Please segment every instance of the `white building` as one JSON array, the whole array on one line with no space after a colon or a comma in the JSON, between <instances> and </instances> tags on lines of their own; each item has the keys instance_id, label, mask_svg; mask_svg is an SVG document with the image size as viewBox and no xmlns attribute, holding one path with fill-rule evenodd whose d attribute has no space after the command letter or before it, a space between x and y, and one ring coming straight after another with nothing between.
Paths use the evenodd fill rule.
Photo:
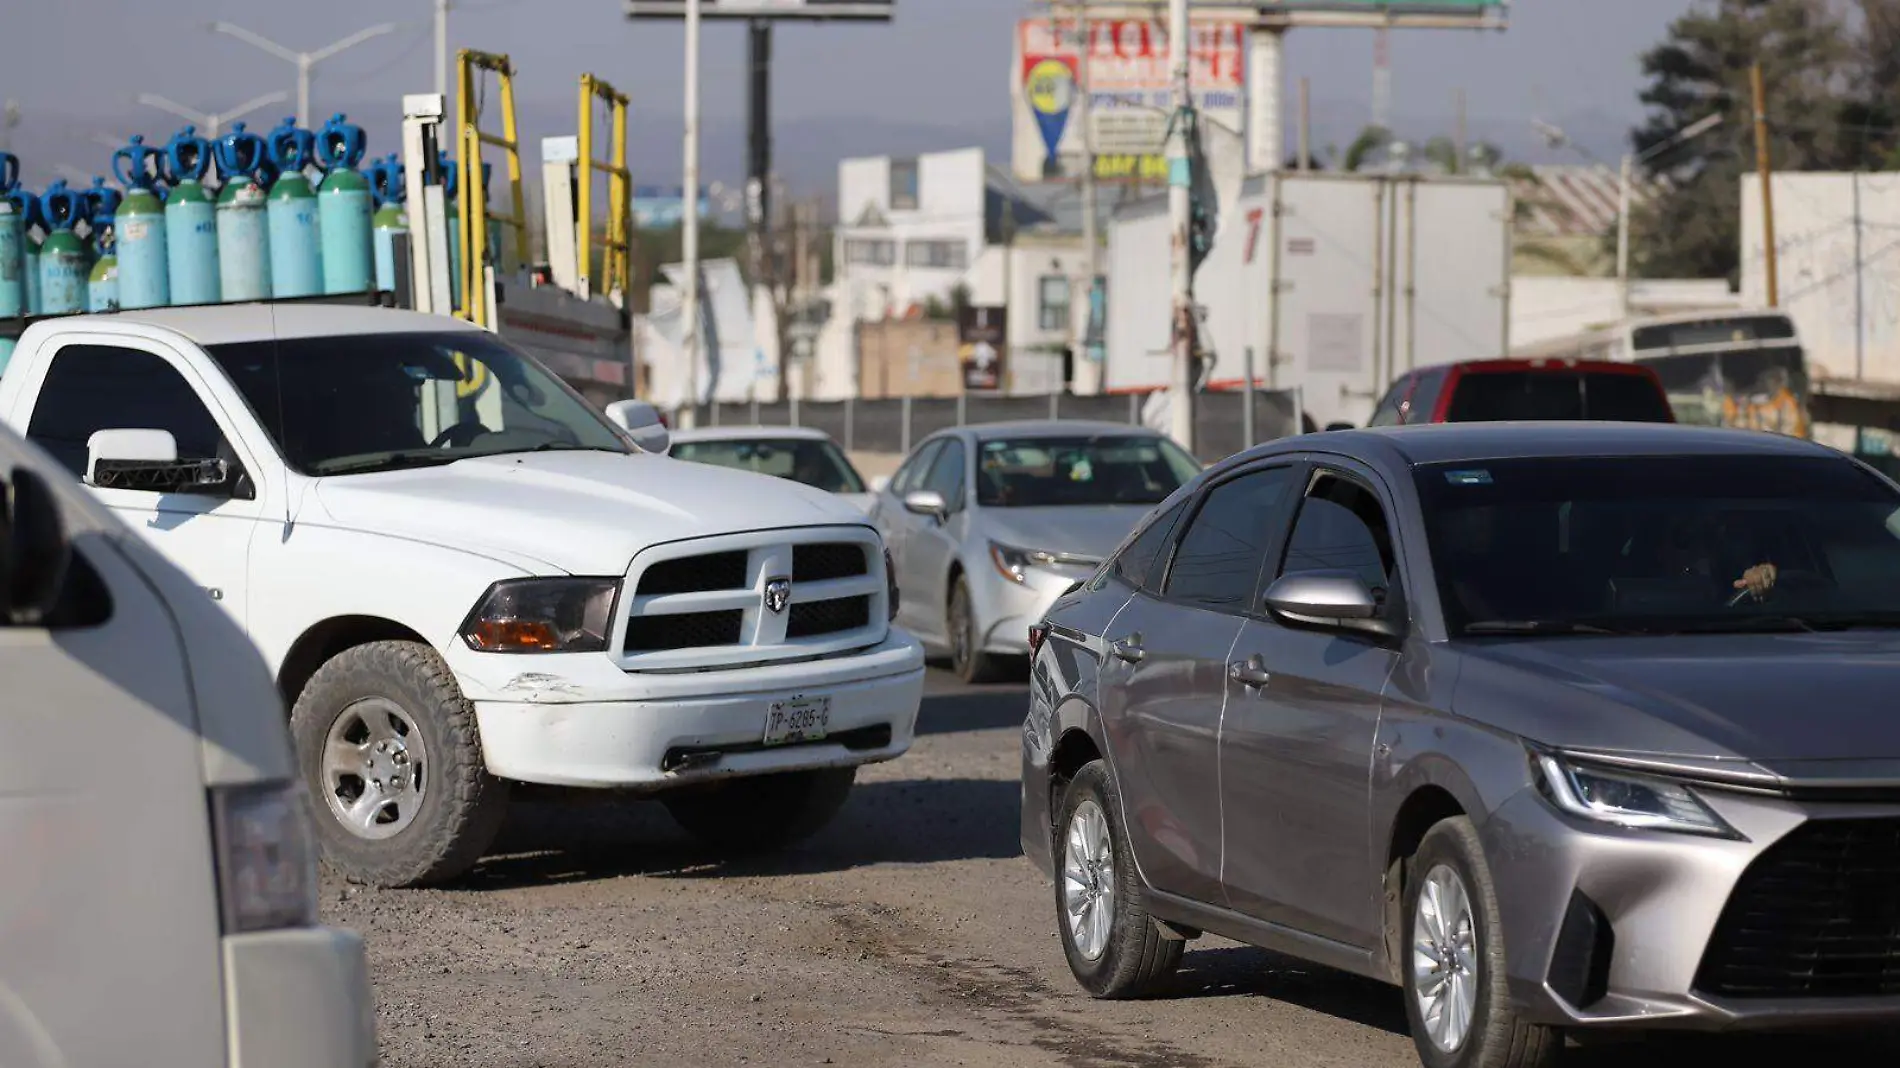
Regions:
<instances>
[{"instance_id":1,"label":"white building","mask_svg":"<svg viewBox=\"0 0 1900 1068\"><path fill-rule=\"evenodd\" d=\"M984 150L973 148L914 156L846 159L840 163L833 295L833 325L948 312L959 287L965 288L971 305L1008 307L1009 391L1020 393L1050 392L1069 382L1077 392L1095 392L1101 375L1088 360L1066 354L1086 313L1086 291L1077 284L1084 274L1080 189L1072 183L1024 184L986 160ZM849 396L855 391L856 354L851 331L833 328L819 341L816 392L820 397ZM1099 210L1103 235L1114 197L1104 194Z\"/></svg>"}]
</instances>

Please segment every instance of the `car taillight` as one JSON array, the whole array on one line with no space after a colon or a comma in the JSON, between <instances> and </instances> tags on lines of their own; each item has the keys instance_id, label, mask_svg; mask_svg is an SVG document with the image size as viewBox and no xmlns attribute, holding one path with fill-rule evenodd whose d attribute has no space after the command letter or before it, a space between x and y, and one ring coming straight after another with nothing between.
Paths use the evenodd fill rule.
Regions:
<instances>
[{"instance_id":1,"label":"car taillight","mask_svg":"<svg viewBox=\"0 0 1900 1068\"><path fill-rule=\"evenodd\" d=\"M215 860L223 931L227 934L311 926L317 922L317 854L310 814L297 787L281 782L214 788L210 790Z\"/></svg>"},{"instance_id":2,"label":"car taillight","mask_svg":"<svg viewBox=\"0 0 1900 1068\"><path fill-rule=\"evenodd\" d=\"M886 571L886 576L888 611L887 621L895 621L898 612L900 595L895 573L893 558L887 547L884 551L884 563Z\"/></svg>"},{"instance_id":3,"label":"car taillight","mask_svg":"<svg viewBox=\"0 0 1900 1068\"><path fill-rule=\"evenodd\" d=\"M1028 627L1028 641L1032 657L1038 652L1049 632L1051 626L1046 622L1038 622Z\"/></svg>"}]
</instances>

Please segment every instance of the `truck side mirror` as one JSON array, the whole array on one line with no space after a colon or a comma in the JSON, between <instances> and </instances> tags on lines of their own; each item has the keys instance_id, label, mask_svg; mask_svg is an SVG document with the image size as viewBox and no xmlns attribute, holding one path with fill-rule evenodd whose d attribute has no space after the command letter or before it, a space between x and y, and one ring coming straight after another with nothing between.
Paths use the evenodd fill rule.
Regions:
<instances>
[{"instance_id":1,"label":"truck side mirror","mask_svg":"<svg viewBox=\"0 0 1900 1068\"><path fill-rule=\"evenodd\" d=\"M55 491L36 473L23 467L14 469L8 484L0 487L0 621L17 626L38 626L59 607L73 557Z\"/></svg>"},{"instance_id":2,"label":"truck side mirror","mask_svg":"<svg viewBox=\"0 0 1900 1068\"><path fill-rule=\"evenodd\" d=\"M670 432L657 408L645 401L630 399L609 404L603 411L610 421L627 433L636 446L649 453L665 454L670 446Z\"/></svg>"},{"instance_id":3,"label":"truck side mirror","mask_svg":"<svg viewBox=\"0 0 1900 1068\"><path fill-rule=\"evenodd\" d=\"M223 459L179 461L175 439L168 431L156 429L108 429L95 432L88 440L87 483L95 487L166 493L205 492L213 488L228 485L230 481L229 467Z\"/></svg>"}]
</instances>

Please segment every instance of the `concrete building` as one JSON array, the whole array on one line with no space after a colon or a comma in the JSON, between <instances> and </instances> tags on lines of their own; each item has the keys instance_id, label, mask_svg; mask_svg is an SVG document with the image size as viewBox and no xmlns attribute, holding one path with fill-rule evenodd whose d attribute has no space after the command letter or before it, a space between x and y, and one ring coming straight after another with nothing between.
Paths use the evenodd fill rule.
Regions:
<instances>
[{"instance_id":1,"label":"concrete building","mask_svg":"<svg viewBox=\"0 0 1900 1068\"><path fill-rule=\"evenodd\" d=\"M846 159L840 163L832 315L833 326L902 318L952 317L957 303L1007 307L1007 348L1002 389L1012 393L1043 393L1068 387L1087 394L1099 390L1099 368L1069 350L1087 311L1080 189L1075 183L1021 183L987 159L982 149L974 148L913 156ZM815 396L840 397L856 393L858 357L855 332L833 329L818 340ZM1102 236L1115 199L1107 190L1098 209Z\"/></svg>"}]
</instances>

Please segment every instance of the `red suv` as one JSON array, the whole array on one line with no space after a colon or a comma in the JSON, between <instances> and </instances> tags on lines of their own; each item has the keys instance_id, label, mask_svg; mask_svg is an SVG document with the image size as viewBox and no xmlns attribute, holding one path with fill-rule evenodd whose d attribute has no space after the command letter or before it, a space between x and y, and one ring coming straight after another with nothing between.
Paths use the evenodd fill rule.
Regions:
<instances>
[{"instance_id":1,"label":"red suv","mask_svg":"<svg viewBox=\"0 0 1900 1068\"><path fill-rule=\"evenodd\" d=\"M1663 423L1676 422L1663 386L1654 371L1636 364L1573 360L1502 360L1468 362L1415 369L1397 380L1376 408L1369 426L1453 422L1579 420Z\"/></svg>"}]
</instances>

